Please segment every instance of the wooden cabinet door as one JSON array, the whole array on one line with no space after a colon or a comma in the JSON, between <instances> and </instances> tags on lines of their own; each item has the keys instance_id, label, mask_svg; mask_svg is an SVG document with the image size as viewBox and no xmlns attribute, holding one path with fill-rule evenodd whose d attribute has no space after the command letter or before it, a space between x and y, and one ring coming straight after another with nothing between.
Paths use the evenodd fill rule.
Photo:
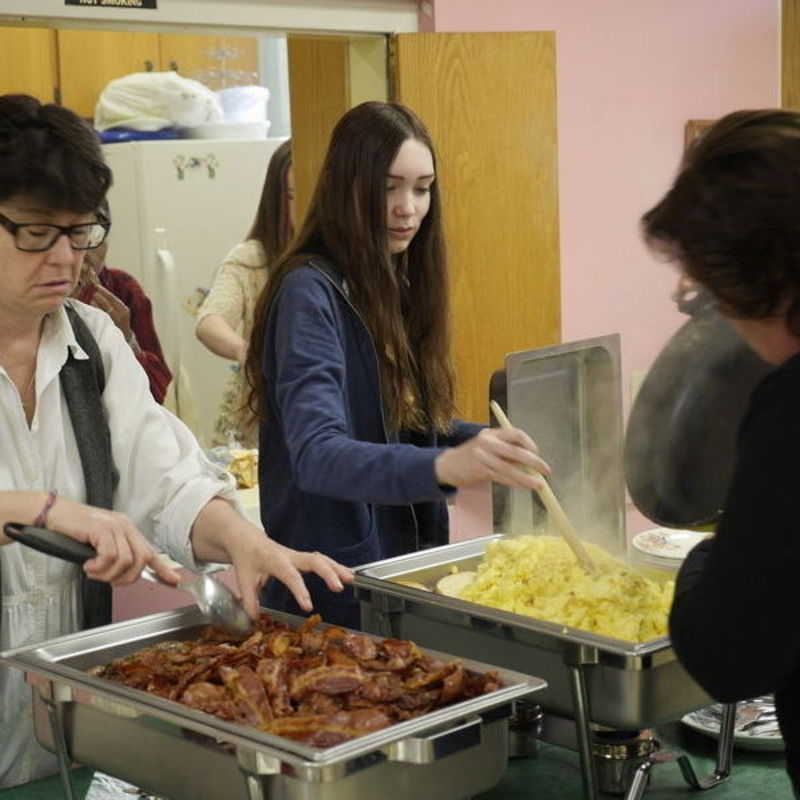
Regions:
<instances>
[{"instance_id":1,"label":"wooden cabinet door","mask_svg":"<svg viewBox=\"0 0 800 800\"><path fill-rule=\"evenodd\" d=\"M429 127L438 152L438 170L442 188L450 267L453 355L457 373L459 414L469 420L488 421L488 384L493 371L503 367L506 353L558 343L561 323L556 120L555 43L552 32L464 34L399 34L390 43L389 73L391 98L412 107ZM351 106L346 47L333 41L291 37L289 41L292 130L299 218L305 210L335 122Z\"/></svg>"},{"instance_id":2,"label":"wooden cabinet door","mask_svg":"<svg viewBox=\"0 0 800 800\"><path fill-rule=\"evenodd\" d=\"M50 29L17 27L1 27L0 32L0 94L13 93L29 94L44 102L53 102L56 98L56 88L58 84L55 31Z\"/></svg>"},{"instance_id":3,"label":"wooden cabinet door","mask_svg":"<svg viewBox=\"0 0 800 800\"><path fill-rule=\"evenodd\" d=\"M100 94L109 81L127 74L160 69L159 34L110 31L58 30L58 59L61 87L62 104L70 108L81 116L89 119L93 118L96 104Z\"/></svg>"},{"instance_id":4,"label":"wooden cabinet door","mask_svg":"<svg viewBox=\"0 0 800 800\"><path fill-rule=\"evenodd\" d=\"M287 39L292 135L292 157L295 185L295 219L302 220L307 209L328 144L332 130L339 118L351 107L350 88L350 43L346 37L318 37L290 35Z\"/></svg>"},{"instance_id":5,"label":"wooden cabinet door","mask_svg":"<svg viewBox=\"0 0 800 800\"><path fill-rule=\"evenodd\" d=\"M488 384L493 371L502 367L507 353L557 343L560 339L560 290L557 155L555 42L552 32L401 34L394 37L389 53L392 98L414 109L428 126L438 153L438 172L443 197L450 270L453 352L457 375L459 412L468 420L488 421Z\"/></svg>"},{"instance_id":6,"label":"wooden cabinet door","mask_svg":"<svg viewBox=\"0 0 800 800\"><path fill-rule=\"evenodd\" d=\"M212 36L185 34L161 34L160 39L160 68L165 71L174 70L184 77L200 80L214 90L233 85L259 84L258 55L258 37Z\"/></svg>"}]
</instances>

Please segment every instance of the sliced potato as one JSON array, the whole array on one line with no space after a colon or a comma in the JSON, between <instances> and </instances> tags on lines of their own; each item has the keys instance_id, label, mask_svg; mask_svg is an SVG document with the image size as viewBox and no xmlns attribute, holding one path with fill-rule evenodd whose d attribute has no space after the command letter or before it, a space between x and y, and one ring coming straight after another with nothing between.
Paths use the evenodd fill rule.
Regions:
<instances>
[{"instance_id":1,"label":"sliced potato","mask_svg":"<svg viewBox=\"0 0 800 800\"><path fill-rule=\"evenodd\" d=\"M394 582L401 585L425 591L432 591L432 589L424 584L417 581L398 579L392 582Z\"/></svg>"},{"instance_id":2,"label":"sliced potato","mask_svg":"<svg viewBox=\"0 0 800 800\"><path fill-rule=\"evenodd\" d=\"M462 591L476 578L476 572L472 571L463 571L444 576L436 583L436 592L442 595L459 598Z\"/></svg>"}]
</instances>

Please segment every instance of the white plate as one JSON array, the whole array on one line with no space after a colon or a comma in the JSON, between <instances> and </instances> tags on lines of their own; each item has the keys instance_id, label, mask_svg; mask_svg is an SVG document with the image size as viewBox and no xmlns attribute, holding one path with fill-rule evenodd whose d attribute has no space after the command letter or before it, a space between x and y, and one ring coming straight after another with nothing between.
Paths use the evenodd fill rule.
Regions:
<instances>
[{"instance_id":1,"label":"white plate","mask_svg":"<svg viewBox=\"0 0 800 800\"><path fill-rule=\"evenodd\" d=\"M734 745L739 748L757 751L781 751L785 750L784 741L780 734L759 736L734 731ZM694 713L688 713L680 720L688 727L700 733L715 739L719 739L719 726L712 727L696 717Z\"/></svg>"},{"instance_id":2,"label":"white plate","mask_svg":"<svg viewBox=\"0 0 800 800\"><path fill-rule=\"evenodd\" d=\"M632 544L635 549L652 557L672 562L683 560L693 547L709 536L709 532L702 532L686 530L678 530L666 528L654 528L640 533L633 537Z\"/></svg>"}]
</instances>

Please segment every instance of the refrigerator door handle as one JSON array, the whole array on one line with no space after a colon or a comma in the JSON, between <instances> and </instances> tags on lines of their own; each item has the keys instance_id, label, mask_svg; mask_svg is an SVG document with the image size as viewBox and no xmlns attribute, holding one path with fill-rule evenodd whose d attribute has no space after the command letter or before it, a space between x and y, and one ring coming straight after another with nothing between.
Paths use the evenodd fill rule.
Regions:
<instances>
[{"instance_id":1,"label":"refrigerator door handle","mask_svg":"<svg viewBox=\"0 0 800 800\"><path fill-rule=\"evenodd\" d=\"M159 288L161 312L159 326L164 332L163 340L167 343L165 355L169 366L174 375L178 374L181 359L180 326L175 322L179 305L177 295L177 279L175 259L172 253L166 245L166 231L162 228L156 228L156 284Z\"/></svg>"}]
</instances>

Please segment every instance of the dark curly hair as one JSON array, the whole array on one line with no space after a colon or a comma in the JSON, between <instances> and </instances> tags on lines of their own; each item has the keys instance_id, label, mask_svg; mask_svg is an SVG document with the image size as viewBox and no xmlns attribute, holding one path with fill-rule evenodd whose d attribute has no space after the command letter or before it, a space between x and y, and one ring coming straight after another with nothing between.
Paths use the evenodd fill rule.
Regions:
<instances>
[{"instance_id":1,"label":"dark curly hair","mask_svg":"<svg viewBox=\"0 0 800 800\"><path fill-rule=\"evenodd\" d=\"M673 186L657 205L642 216L642 224L646 242L655 250L680 263L690 277L709 290L730 317L758 319L785 313L791 332L800 335L800 113L788 110L769 109L733 112L720 120L688 150Z\"/></svg>"},{"instance_id":2,"label":"dark curly hair","mask_svg":"<svg viewBox=\"0 0 800 800\"><path fill-rule=\"evenodd\" d=\"M44 104L28 95L2 95L0 99L0 202L22 194L46 208L87 214L96 210L112 183L111 170L104 161L97 137L89 125L72 111L53 104Z\"/></svg>"}]
</instances>

